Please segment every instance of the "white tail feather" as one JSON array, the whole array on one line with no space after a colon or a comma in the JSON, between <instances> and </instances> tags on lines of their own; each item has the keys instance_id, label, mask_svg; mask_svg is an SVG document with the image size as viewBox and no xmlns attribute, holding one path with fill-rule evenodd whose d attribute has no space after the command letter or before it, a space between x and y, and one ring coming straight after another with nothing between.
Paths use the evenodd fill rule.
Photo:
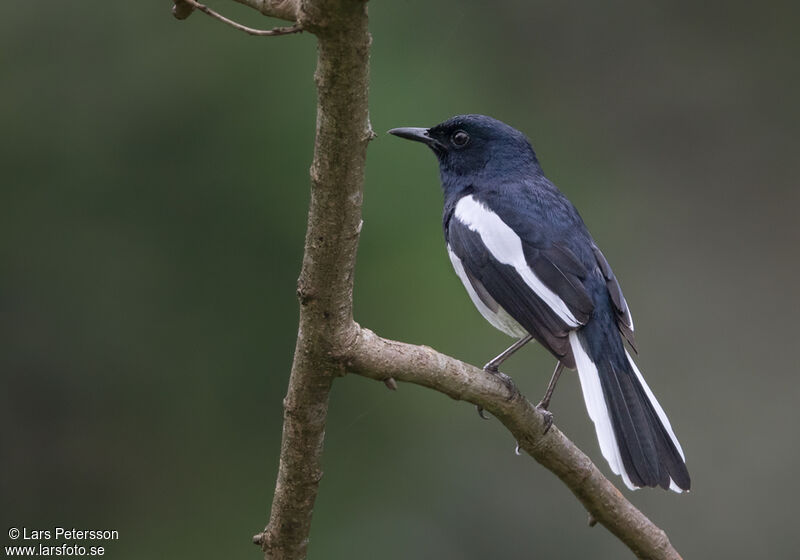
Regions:
<instances>
[{"instance_id":1,"label":"white tail feather","mask_svg":"<svg viewBox=\"0 0 800 560\"><path fill-rule=\"evenodd\" d=\"M574 355L587 411L595 426L596 434L602 453L614 474L621 475L626 486L633 490L639 488L632 483L624 468L612 422L604 396L597 368L583 347L577 332L573 331L569 335L570 344Z\"/></svg>"},{"instance_id":2,"label":"white tail feather","mask_svg":"<svg viewBox=\"0 0 800 560\"><path fill-rule=\"evenodd\" d=\"M638 369L630 354L626 351L627 357L633 369L651 404L655 410L663 426L669 435L675 447L684 461L685 463L685 457L682 448L675 435L666 414L662 408Z\"/></svg>"},{"instance_id":3,"label":"white tail feather","mask_svg":"<svg viewBox=\"0 0 800 560\"><path fill-rule=\"evenodd\" d=\"M625 471L613 426L596 366L587 353L583 346L577 333L573 331L569 334L570 343L575 359L587 411L594 424L599 444L603 455L614 473L621 476L626 486L632 490L639 488L634 485ZM636 376L658 417L684 462L685 456L666 415L638 369L630 355L626 350L626 355ZM669 489L682 494L682 489L670 478Z\"/></svg>"}]
</instances>

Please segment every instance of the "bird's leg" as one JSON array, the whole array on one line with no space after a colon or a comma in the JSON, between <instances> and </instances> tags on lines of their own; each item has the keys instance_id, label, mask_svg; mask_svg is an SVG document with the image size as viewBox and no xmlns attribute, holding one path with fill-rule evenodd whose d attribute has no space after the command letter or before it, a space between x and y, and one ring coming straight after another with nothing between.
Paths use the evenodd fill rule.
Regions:
<instances>
[{"instance_id":1,"label":"bird's leg","mask_svg":"<svg viewBox=\"0 0 800 560\"><path fill-rule=\"evenodd\" d=\"M558 361L544 396L537 407L548 410L550 402L558 380L564 368L563 362Z\"/></svg>"},{"instance_id":2,"label":"bird's leg","mask_svg":"<svg viewBox=\"0 0 800 560\"><path fill-rule=\"evenodd\" d=\"M501 364L519 349L532 340L532 335L527 334L486 364L483 368L486 372L496 376L501 380L510 392L509 401L519 392L512 379L498 369ZM479 416L484 419L488 419L484 414L484 410L481 406L476 405Z\"/></svg>"},{"instance_id":3,"label":"bird's leg","mask_svg":"<svg viewBox=\"0 0 800 560\"><path fill-rule=\"evenodd\" d=\"M514 384L513 380L505 374L499 371L499 366L513 354L532 339L532 335L527 334L512 345L485 365L483 369L487 372L496 376L505 384L510 393L509 401L519 392Z\"/></svg>"},{"instance_id":4,"label":"bird's leg","mask_svg":"<svg viewBox=\"0 0 800 560\"><path fill-rule=\"evenodd\" d=\"M562 372L564 367L563 363L559 361L557 364L544 396L540 402L536 407L538 409L545 414L545 426L544 433L547 433L552 425L553 421L553 414L548 410L552 396L558 380Z\"/></svg>"},{"instance_id":5,"label":"bird's leg","mask_svg":"<svg viewBox=\"0 0 800 560\"><path fill-rule=\"evenodd\" d=\"M487 372L495 374L499 373L498 367L513 354L532 339L532 335L527 334L486 364L483 368Z\"/></svg>"}]
</instances>

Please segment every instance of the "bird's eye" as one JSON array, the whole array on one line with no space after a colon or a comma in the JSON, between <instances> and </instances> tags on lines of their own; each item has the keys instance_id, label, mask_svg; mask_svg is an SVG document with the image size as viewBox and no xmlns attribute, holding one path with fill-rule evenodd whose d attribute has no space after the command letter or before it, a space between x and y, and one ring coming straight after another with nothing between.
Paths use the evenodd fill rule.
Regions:
<instances>
[{"instance_id":1,"label":"bird's eye","mask_svg":"<svg viewBox=\"0 0 800 560\"><path fill-rule=\"evenodd\" d=\"M467 144L470 138L467 132L461 130L457 130L452 136L451 140L454 145L458 147L462 147Z\"/></svg>"}]
</instances>

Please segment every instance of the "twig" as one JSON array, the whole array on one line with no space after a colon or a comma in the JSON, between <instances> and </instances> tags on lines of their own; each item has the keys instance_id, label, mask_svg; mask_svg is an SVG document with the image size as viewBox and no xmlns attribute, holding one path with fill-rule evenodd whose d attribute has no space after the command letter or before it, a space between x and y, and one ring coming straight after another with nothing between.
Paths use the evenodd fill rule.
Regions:
<instances>
[{"instance_id":1,"label":"twig","mask_svg":"<svg viewBox=\"0 0 800 560\"><path fill-rule=\"evenodd\" d=\"M192 9L196 9L226 24L251 35L258 36L277 36L298 33L303 31L303 27L299 23L286 27L278 27L267 30L261 30L248 27L238 23L222 15L202 4L193 0L174 0L173 13L177 19L184 19L190 15Z\"/></svg>"},{"instance_id":2,"label":"twig","mask_svg":"<svg viewBox=\"0 0 800 560\"><path fill-rule=\"evenodd\" d=\"M258 11L264 15L293 22L299 20L300 0L233 0L239 3L247 6Z\"/></svg>"}]
</instances>

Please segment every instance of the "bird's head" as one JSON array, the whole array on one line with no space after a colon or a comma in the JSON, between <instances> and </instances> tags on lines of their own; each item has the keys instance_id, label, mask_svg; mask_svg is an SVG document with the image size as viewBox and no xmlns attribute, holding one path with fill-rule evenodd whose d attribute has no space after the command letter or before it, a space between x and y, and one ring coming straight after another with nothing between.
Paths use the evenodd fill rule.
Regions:
<instances>
[{"instance_id":1,"label":"bird's head","mask_svg":"<svg viewBox=\"0 0 800 560\"><path fill-rule=\"evenodd\" d=\"M452 176L474 176L486 173L530 172L539 170L538 162L529 141L521 132L498 120L484 115L459 115L430 128L394 128L388 133L407 139L421 142L429 146L434 152L439 160L443 181Z\"/></svg>"}]
</instances>

